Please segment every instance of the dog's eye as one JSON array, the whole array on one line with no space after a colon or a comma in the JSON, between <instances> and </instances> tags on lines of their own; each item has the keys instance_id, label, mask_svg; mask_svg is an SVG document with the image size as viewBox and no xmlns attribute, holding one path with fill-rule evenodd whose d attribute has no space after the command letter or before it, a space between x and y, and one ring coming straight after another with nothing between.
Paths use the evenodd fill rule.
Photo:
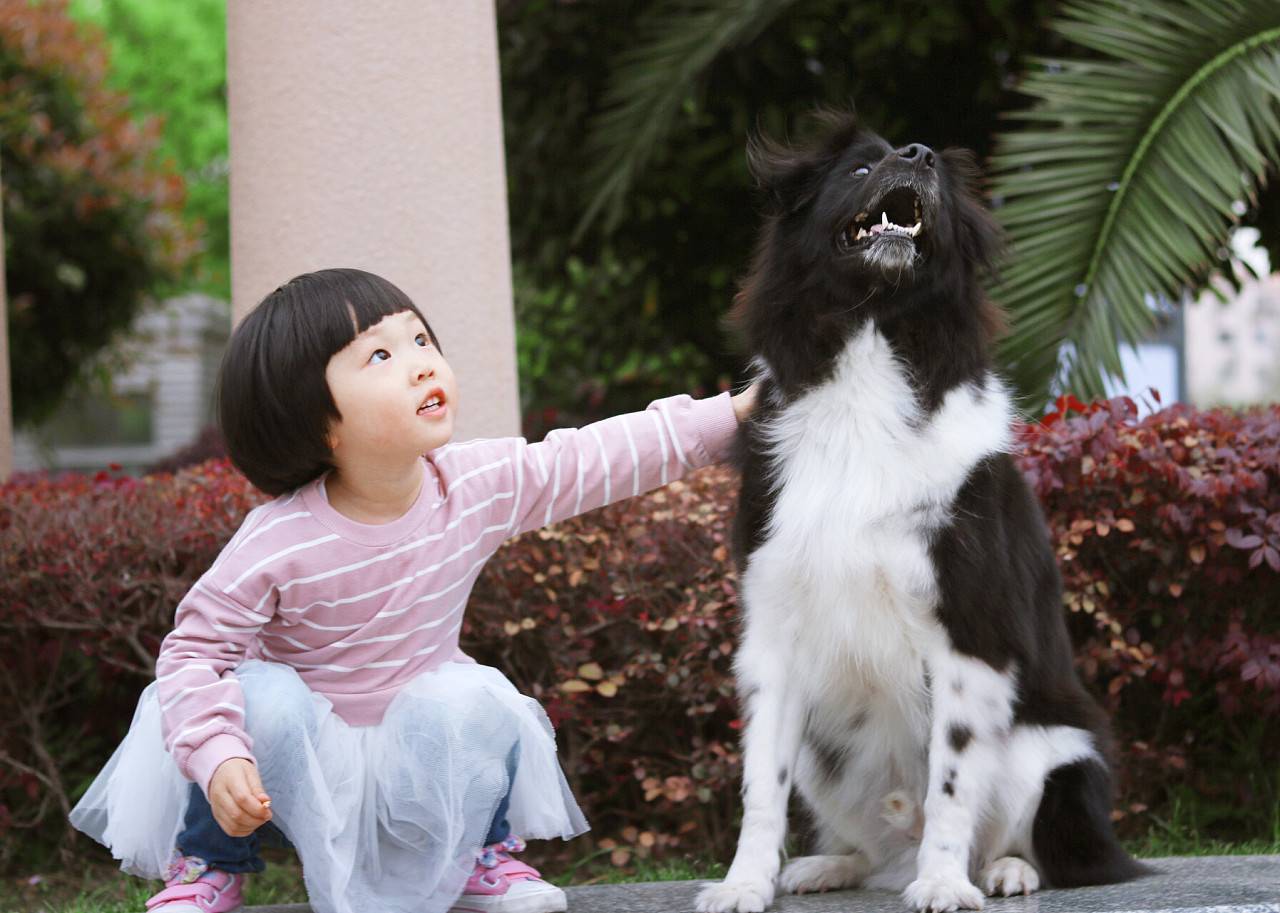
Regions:
<instances>
[{"instance_id":1,"label":"dog's eye","mask_svg":"<svg viewBox=\"0 0 1280 913\"><path fill-rule=\"evenodd\" d=\"M865 166L856 168L852 173L853 176L864 176L870 174L870 169Z\"/></svg>"}]
</instances>

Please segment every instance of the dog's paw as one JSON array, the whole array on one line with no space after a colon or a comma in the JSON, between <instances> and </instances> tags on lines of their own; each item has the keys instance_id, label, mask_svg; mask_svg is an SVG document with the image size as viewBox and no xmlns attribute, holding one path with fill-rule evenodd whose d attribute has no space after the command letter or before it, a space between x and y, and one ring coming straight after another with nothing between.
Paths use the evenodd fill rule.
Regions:
<instances>
[{"instance_id":1,"label":"dog's paw","mask_svg":"<svg viewBox=\"0 0 1280 913\"><path fill-rule=\"evenodd\" d=\"M761 913L772 903L774 896L774 887L771 882L750 880L728 881L707 885L699 892L696 903L697 913Z\"/></svg>"},{"instance_id":2,"label":"dog's paw","mask_svg":"<svg viewBox=\"0 0 1280 913\"><path fill-rule=\"evenodd\" d=\"M903 896L906 903L912 910L930 913L948 913L961 909L983 910L984 901L982 892L963 876L934 875L918 878L907 887Z\"/></svg>"},{"instance_id":3,"label":"dog's paw","mask_svg":"<svg viewBox=\"0 0 1280 913\"><path fill-rule=\"evenodd\" d=\"M781 886L784 891L799 894L856 887L867 874L869 865L864 854L856 853L848 855L832 855L800 857L790 862L782 873Z\"/></svg>"},{"instance_id":4,"label":"dog's paw","mask_svg":"<svg viewBox=\"0 0 1280 913\"><path fill-rule=\"evenodd\" d=\"M1040 886L1040 878L1036 869L1024 859L1012 856L1007 856L996 860L986 867L982 877L983 887L987 894L1009 896L1016 894L1029 894L1038 890Z\"/></svg>"}]
</instances>

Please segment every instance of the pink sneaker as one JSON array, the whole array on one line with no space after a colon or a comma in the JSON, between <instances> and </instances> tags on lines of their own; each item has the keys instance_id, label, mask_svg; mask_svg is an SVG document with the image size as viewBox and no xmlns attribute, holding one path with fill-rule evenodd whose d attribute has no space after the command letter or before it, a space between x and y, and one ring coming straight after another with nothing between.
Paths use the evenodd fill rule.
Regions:
<instances>
[{"instance_id":1,"label":"pink sneaker","mask_svg":"<svg viewBox=\"0 0 1280 913\"><path fill-rule=\"evenodd\" d=\"M242 888L245 876L210 869L191 882L185 884L179 877L166 882L166 887L146 902L146 910L150 913L233 913L243 907Z\"/></svg>"},{"instance_id":2,"label":"pink sneaker","mask_svg":"<svg viewBox=\"0 0 1280 913\"><path fill-rule=\"evenodd\" d=\"M567 898L562 890L544 881L537 870L512 858L509 853L524 850L524 841L511 837L499 844L494 844L481 851L474 870L462 893L448 913L563 913L567 907Z\"/></svg>"}]
</instances>

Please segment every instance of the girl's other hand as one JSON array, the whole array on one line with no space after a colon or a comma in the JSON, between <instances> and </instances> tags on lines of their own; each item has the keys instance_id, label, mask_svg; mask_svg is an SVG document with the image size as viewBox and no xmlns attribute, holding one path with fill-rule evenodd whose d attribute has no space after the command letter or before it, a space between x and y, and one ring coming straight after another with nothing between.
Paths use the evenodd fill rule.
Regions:
<instances>
[{"instance_id":1,"label":"girl's other hand","mask_svg":"<svg viewBox=\"0 0 1280 913\"><path fill-rule=\"evenodd\" d=\"M270 798L264 791L255 765L246 759L232 758L219 765L210 781L208 798L216 821L229 836L236 837L246 836L271 819Z\"/></svg>"}]
</instances>

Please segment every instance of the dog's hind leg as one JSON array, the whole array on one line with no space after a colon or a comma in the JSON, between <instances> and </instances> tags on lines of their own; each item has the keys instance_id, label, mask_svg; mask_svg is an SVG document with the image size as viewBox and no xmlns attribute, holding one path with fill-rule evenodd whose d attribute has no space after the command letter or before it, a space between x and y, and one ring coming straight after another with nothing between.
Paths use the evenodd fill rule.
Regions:
<instances>
[{"instance_id":1,"label":"dog's hind leg","mask_svg":"<svg viewBox=\"0 0 1280 913\"><path fill-rule=\"evenodd\" d=\"M787 820L787 808L798 754L802 714L788 686L788 677L767 651L742 650L739 657L739 670L750 670L739 675L740 686L746 688L747 717L743 737L743 821L736 853L724 882L703 887L696 902L699 913L759 913L773 902ZM758 663L744 667L743 658L759 659Z\"/></svg>"},{"instance_id":2,"label":"dog's hind leg","mask_svg":"<svg viewBox=\"0 0 1280 913\"><path fill-rule=\"evenodd\" d=\"M1041 883L1039 873L1028 861L1016 856L1004 856L985 867L982 877L982 885L985 892L989 895L1011 896L1017 894L1029 894L1038 890Z\"/></svg>"}]
</instances>

